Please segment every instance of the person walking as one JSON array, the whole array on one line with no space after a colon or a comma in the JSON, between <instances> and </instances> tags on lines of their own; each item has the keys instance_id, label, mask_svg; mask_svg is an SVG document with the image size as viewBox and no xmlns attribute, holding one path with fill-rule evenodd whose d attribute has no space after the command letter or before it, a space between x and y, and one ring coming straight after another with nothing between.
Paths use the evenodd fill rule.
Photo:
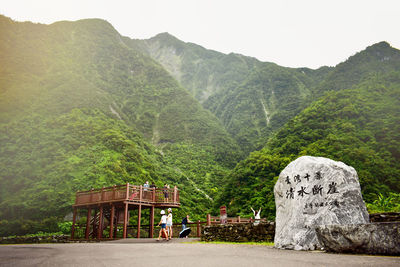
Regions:
<instances>
[{"instance_id":1,"label":"person walking","mask_svg":"<svg viewBox=\"0 0 400 267\"><path fill-rule=\"evenodd\" d=\"M186 229L187 227L185 226L189 223L193 223L189 220L189 215L186 215L182 220L181 225L182 223L182 231ZM186 235L185 238L188 238Z\"/></svg>"},{"instance_id":2,"label":"person walking","mask_svg":"<svg viewBox=\"0 0 400 267\"><path fill-rule=\"evenodd\" d=\"M189 215L186 215L182 220L181 225L182 223L182 230L185 230L186 228L187 223L191 222L189 219Z\"/></svg>"},{"instance_id":3,"label":"person walking","mask_svg":"<svg viewBox=\"0 0 400 267\"><path fill-rule=\"evenodd\" d=\"M166 225L168 234L169 234L169 239L172 239L173 233L172 227L173 223L172 214L172 209L170 208L168 208L167 223Z\"/></svg>"},{"instance_id":4,"label":"person walking","mask_svg":"<svg viewBox=\"0 0 400 267\"><path fill-rule=\"evenodd\" d=\"M162 215L161 218L160 222L158 224L159 227L161 224L161 227L157 241L160 241L160 239L163 232L165 236L167 241L169 240L168 235L166 231L167 216L165 215L165 211L163 210L161 210L160 214Z\"/></svg>"}]
</instances>

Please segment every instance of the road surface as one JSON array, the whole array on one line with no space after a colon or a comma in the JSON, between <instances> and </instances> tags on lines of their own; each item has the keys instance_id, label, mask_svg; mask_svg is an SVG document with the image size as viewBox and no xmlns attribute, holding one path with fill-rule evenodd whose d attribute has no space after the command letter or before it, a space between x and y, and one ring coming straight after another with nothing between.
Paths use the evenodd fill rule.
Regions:
<instances>
[{"instance_id":1,"label":"road surface","mask_svg":"<svg viewBox=\"0 0 400 267\"><path fill-rule=\"evenodd\" d=\"M297 267L306 266L386 266L400 266L400 257L371 256L361 255L333 254L321 252L316 252L281 250L266 246L230 244L183 243L178 240L156 242L155 240L144 239L141 242L128 240L114 241L115 242L51 244L0 245L0 266L113 266L148 267L155 266L159 267L166 266L170 267L225 266L293 266Z\"/></svg>"}]
</instances>

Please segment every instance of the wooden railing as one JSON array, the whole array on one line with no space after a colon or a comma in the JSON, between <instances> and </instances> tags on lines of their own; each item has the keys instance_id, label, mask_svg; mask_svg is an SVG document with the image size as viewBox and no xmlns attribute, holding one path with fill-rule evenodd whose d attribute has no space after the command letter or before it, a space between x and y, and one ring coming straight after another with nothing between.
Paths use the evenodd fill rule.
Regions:
<instances>
[{"instance_id":1,"label":"wooden railing","mask_svg":"<svg viewBox=\"0 0 400 267\"><path fill-rule=\"evenodd\" d=\"M208 224L204 221L198 221L194 222L188 223L185 226L191 228L191 232L188 237L193 238L197 238L201 237L201 229ZM157 238L159 235L160 227L155 224L153 234L154 235L150 236L150 230L149 230L151 226L148 224L142 224L141 229L140 238ZM86 224L85 223L81 224L77 224L75 227L75 239L85 239ZM132 225L127 226L127 231L128 237L136 237L138 229L137 225L132 224ZM114 226L116 230L115 233L114 238L118 239L119 238L123 238L123 224L119 223ZM173 228L173 237L178 238L182 228L181 224L174 224L172 228ZM102 235L106 240L109 235L110 227L108 223L103 229Z\"/></svg>"},{"instance_id":2,"label":"wooden railing","mask_svg":"<svg viewBox=\"0 0 400 267\"><path fill-rule=\"evenodd\" d=\"M201 229L207 225L211 225L220 224L219 217L215 216L209 216L211 220L209 221L198 221L187 223L185 227L190 227L192 231L188 237L197 238L201 237ZM155 225L152 237L150 234L150 224L142 224L141 227L140 234L141 238L157 238L159 234L160 227ZM256 220L251 218L229 217L227 224L252 223ZM85 224L78 224L75 228L75 239L84 239L86 226ZM123 238L123 223L116 222L115 227L116 231L115 232L114 238ZM128 237L136 237L138 229L137 230L137 225L128 225L127 228ZM173 225L173 237L177 239L182 228L181 224L177 223ZM109 236L110 227L109 223L104 226L102 234L103 238ZM268 221L263 218L261 221L262 222Z\"/></svg>"},{"instance_id":3,"label":"wooden railing","mask_svg":"<svg viewBox=\"0 0 400 267\"><path fill-rule=\"evenodd\" d=\"M176 186L173 188L147 188L147 187L131 185L128 183L125 185L117 185L110 187L104 187L100 189L94 189L86 191L80 191L76 193L75 206L83 205L87 205L108 202L128 201L135 202L147 203L152 204L179 204L179 192Z\"/></svg>"},{"instance_id":4,"label":"wooden railing","mask_svg":"<svg viewBox=\"0 0 400 267\"><path fill-rule=\"evenodd\" d=\"M242 218L239 216L235 217L227 217L225 223L231 224L240 223L251 223L255 222L255 219L251 218ZM211 216L209 213L207 216L207 225L217 224L221 224L220 216ZM261 222L264 222L269 221L265 218L261 218L261 219L257 221Z\"/></svg>"}]
</instances>

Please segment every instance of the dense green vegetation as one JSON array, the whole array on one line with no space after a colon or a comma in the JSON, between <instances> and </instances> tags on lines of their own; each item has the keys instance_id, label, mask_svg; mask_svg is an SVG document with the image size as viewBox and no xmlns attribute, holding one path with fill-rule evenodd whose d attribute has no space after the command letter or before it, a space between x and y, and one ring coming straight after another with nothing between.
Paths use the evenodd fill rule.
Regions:
<instances>
[{"instance_id":1,"label":"dense green vegetation","mask_svg":"<svg viewBox=\"0 0 400 267\"><path fill-rule=\"evenodd\" d=\"M263 209L262 217L274 218L273 186L281 170L292 160L302 155L322 156L342 161L356 169L359 175L363 194L370 211L399 211L400 135L400 52L384 42L371 46L333 68L325 67L315 70L305 68L293 69L235 54L224 54L181 41L166 33L147 40L134 40L122 36L106 21L95 19L72 22L63 21L48 25L15 22L0 15L0 235L28 234L40 231L69 231L61 222L71 211L75 191L124 183L141 184L148 179L161 186L165 183L179 186L182 208L174 213L177 222L188 212L193 219L204 219L207 212L217 213L219 205L227 205L229 215L251 215L250 207ZM135 214L130 219L135 222Z\"/></svg>"},{"instance_id":2,"label":"dense green vegetation","mask_svg":"<svg viewBox=\"0 0 400 267\"><path fill-rule=\"evenodd\" d=\"M205 145L213 145L223 164L230 165L237 159L237 148L227 132L213 115L207 111L157 63L149 57L128 47L121 37L109 23L97 19L72 22L58 22L51 25L41 25L29 23L17 23L1 16L2 40L1 54L2 62L0 91L2 95L1 108L2 116L0 121L16 120L16 115L24 116L28 113L41 114L46 117L50 114L62 114L74 108L90 107L97 108L122 120L131 125L147 139L154 144L186 142Z\"/></svg>"},{"instance_id":3,"label":"dense green vegetation","mask_svg":"<svg viewBox=\"0 0 400 267\"><path fill-rule=\"evenodd\" d=\"M306 105L306 100L309 95L309 87L312 83L312 80L302 73L294 70L278 66L274 64L267 64L252 71L242 83L232 90L224 90L210 97L203 105L213 112L222 122L238 143L243 151L247 153L262 148L272 133L281 127L291 118L301 111Z\"/></svg>"},{"instance_id":4,"label":"dense green vegetation","mask_svg":"<svg viewBox=\"0 0 400 267\"><path fill-rule=\"evenodd\" d=\"M190 212L194 218L204 217L212 201L204 195L214 195L217 190L207 186L211 183L220 183L226 168L234 166L240 154L236 144L215 117L206 110L157 63L149 57L127 46L121 37L109 23L101 20L85 20L74 22L58 22L51 25L15 22L0 15L0 58L2 63L0 67L0 169L0 220L4 227L25 233L24 228L30 228L33 232L38 227L25 227L27 221L32 221L32 225L46 225L41 220L50 217L60 220L71 211L75 191L124 183L141 184L146 180L154 180L159 187L165 182L178 186L183 207L177 214L178 218ZM211 167L199 170L181 154L181 160L173 158L180 153L186 153L198 158L201 166ZM208 184L202 183L202 175L207 176Z\"/></svg>"},{"instance_id":5,"label":"dense green vegetation","mask_svg":"<svg viewBox=\"0 0 400 267\"><path fill-rule=\"evenodd\" d=\"M316 84L329 74L331 68L325 67L315 70L305 68L297 69L285 68L272 63L258 61L257 59L233 53L226 55L215 51L209 50L195 44L182 42L168 33L163 33L147 40L130 40L129 45L147 53L162 64L187 90L209 110L218 117L226 129L238 143L240 148L246 155L256 149L261 149L272 133L281 127L290 119L301 111L307 105L306 100L310 95L310 88Z\"/></svg>"},{"instance_id":6,"label":"dense green vegetation","mask_svg":"<svg viewBox=\"0 0 400 267\"><path fill-rule=\"evenodd\" d=\"M126 183L143 184L145 180L155 181L157 186L162 187L165 182L179 187L181 191L182 213L189 210L200 216L209 205L210 201L197 191L192 183L183 178L183 174L168 166L161 155L154 146L145 142L141 136L130 129L125 123L108 117L97 110L86 110L76 109L68 113L55 118L43 120L38 116L29 117L1 128L1 142L0 155L2 179L0 181L0 218L8 220L14 224L18 224L18 219L40 221L45 217L54 217L63 218L71 209L71 205L74 200L74 191Z\"/></svg>"},{"instance_id":7,"label":"dense green vegetation","mask_svg":"<svg viewBox=\"0 0 400 267\"><path fill-rule=\"evenodd\" d=\"M286 157L280 157L275 155L271 155L257 151L250 154L248 158L238 164L234 170L230 174L230 179L224 189L215 203L215 208L223 205L227 205L228 215L232 216L240 215L244 217L248 217L252 215L251 207L254 209L262 208L262 218L275 219L275 205L273 189L280 173L291 160Z\"/></svg>"},{"instance_id":8,"label":"dense green vegetation","mask_svg":"<svg viewBox=\"0 0 400 267\"><path fill-rule=\"evenodd\" d=\"M138 48L142 51L148 54L163 65L165 69L179 81L186 89L190 91L195 98L201 102L207 101L208 97L224 89L233 89L245 79L252 69L263 64L263 63L254 58L232 53L228 55L218 52L212 50L208 50L198 45L191 43L186 43L176 38L168 33L161 33L147 40L130 40L129 43L132 47Z\"/></svg>"},{"instance_id":9,"label":"dense green vegetation","mask_svg":"<svg viewBox=\"0 0 400 267\"><path fill-rule=\"evenodd\" d=\"M339 64L330 72L328 74L320 85L315 88L314 93L314 97L321 96L324 92L332 90L336 91L343 89L348 89L355 85L356 85L371 75L388 73L392 71L400 69L400 51L392 47L386 42L381 42L376 44L375 44L368 47L364 50L350 57L346 61Z\"/></svg>"},{"instance_id":10,"label":"dense green vegetation","mask_svg":"<svg viewBox=\"0 0 400 267\"><path fill-rule=\"evenodd\" d=\"M231 175L232 179L224 191L218 204L229 203L229 209L244 214L249 214L249 206L262 206L266 216L273 218L275 213L273 194L273 186L280 172L287 163L302 155L322 156L343 162L355 168L358 173L364 199L369 205L370 211L381 211L398 210L398 198L400 190L399 174L400 170L400 72L394 72L387 75L374 77L366 80L352 89L330 92L307 108L283 127L267 144L261 151L254 152L244 161L237 165Z\"/></svg>"}]
</instances>

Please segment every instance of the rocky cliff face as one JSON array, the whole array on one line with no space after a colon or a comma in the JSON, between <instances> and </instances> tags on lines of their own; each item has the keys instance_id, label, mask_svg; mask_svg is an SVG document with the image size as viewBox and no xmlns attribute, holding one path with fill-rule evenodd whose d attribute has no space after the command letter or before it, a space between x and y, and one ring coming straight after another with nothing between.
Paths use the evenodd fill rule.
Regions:
<instances>
[{"instance_id":1,"label":"rocky cliff face","mask_svg":"<svg viewBox=\"0 0 400 267\"><path fill-rule=\"evenodd\" d=\"M316 71L304 69L291 69L267 62L261 62L254 58L232 53L226 54L206 49L198 45L181 41L166 32L147 40L132 40L128 42L132 47L139 47L159 63L186 89L205 107L217 116L231 135L239 142L243 150L248 153L264 144L272 132L280 127L304 108L306 98L309 96L309 87L315 83L319 78L312 76Z\"/></svg>"}]
</instances>

